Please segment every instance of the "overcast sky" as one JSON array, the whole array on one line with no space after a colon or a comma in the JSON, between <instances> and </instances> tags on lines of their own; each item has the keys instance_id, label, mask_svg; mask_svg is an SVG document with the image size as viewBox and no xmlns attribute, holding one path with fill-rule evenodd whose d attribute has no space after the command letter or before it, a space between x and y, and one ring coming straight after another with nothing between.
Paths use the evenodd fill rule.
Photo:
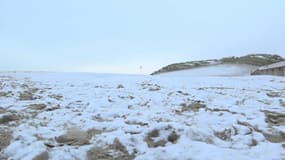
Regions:
<instances>
[{"instance_id":1,"label":"overcast sky","mask_svg":"<svg viewBox=\"0 0 285 160\"><path fill-rule=\"evenodd\" d=\"M140 73L140 66L143 66L142 73L149 73L169 63L212 58L220 58L226 56L234 56L245 55L249 53L272 53L279 54L285 57L285 0L279 0L148 0L0 0L0 70L74 71L121 73Z\"/></svg>"}]
</instances>

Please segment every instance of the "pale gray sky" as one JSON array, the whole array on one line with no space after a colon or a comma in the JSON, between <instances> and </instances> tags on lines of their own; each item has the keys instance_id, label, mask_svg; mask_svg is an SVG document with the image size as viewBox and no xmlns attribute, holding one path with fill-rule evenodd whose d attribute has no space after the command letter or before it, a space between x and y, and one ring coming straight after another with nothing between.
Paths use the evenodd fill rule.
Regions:
<instances>
[{"instance_id":1,"label":"pale gray sky","mask_svg":"<svg viewBox=\"0 0 285 160\"><path fill-rule=\"evenodd\" d=\"M285 0L201 0L197 1L191 0L72 0L0 0L0 70L27 70L60 71L83 71L121 73L140 73L139 65L143 66L143 73L149 73L169 63L202 59L244 55L250 53L276 53L285 57L285 15Z\"/></svg>"}]
</instances>

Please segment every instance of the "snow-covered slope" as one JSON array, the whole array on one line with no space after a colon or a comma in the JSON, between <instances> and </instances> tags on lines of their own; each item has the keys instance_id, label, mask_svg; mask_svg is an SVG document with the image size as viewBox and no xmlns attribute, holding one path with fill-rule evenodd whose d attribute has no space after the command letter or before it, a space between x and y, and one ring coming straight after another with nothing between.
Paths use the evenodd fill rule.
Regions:
<instances>
[{"instance_id":1,"label":"snow-covered slope","mask_svg":"<svg viewBox=\"0 0 285 160\"><path fill-rule=\"evenodd\" d=\"M235 159L242 160L284 160L285 154L285 80L281 77L260 76L256 77L209 77L139 76L117 75L57 73L0 73L0 159L22 160L41 159L61 160L100 159L113 160L117 159L128 160L134 159L139 160L229 160Z\"/></svg>"},{"instance_id":2,"label":"snow-covered slope","mask_svg":"<svg viewBox=\"0 0 285 160\"><path fill-rule=\"evenodd\" d=\"M240 64L217 64L219 65L215 65L202 67L191 69L178 71L168 72L160 74L161 77L161 75L174 76L192 76L190 77L197 76L246 76L250 75L250 73L256 69L257 69L257 67L252 65Z\"/></svg>"}]
</instances>

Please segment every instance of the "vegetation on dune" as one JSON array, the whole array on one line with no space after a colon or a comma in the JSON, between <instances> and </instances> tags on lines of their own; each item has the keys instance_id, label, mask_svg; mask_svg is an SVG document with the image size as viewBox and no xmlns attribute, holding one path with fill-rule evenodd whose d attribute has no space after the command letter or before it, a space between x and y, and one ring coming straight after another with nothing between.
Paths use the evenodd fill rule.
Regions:
<instances>
[{"instance_id":1,"label":"vegetation on dune","mask_svg":"<svg viewBox=\"0 0 285 160\"><path fill-rule=\"evenodd\" d=\"M175 71L190 69L201 67L214 65L221 64L244 64L257 66L261 66L270 64L282 61L283 60L285 59L281 57L282 56L271 54L249 54L249 55L238 57L228 57L220 59L205 60L197 61L192 61L180 63L176 63L168 65L162 68L157 71L154 72L150 75L155 75L157 74Z\"/></svg>"},{"instance_id":2,"label":"vegetation on dune","mask_svg":"<svg viewBox=\"0 0 285 160\"><path fill-rule=\"evenodd\" d=\"M283 60L284 60L281 56L277 55L265 54L250 54L252 55L248 55L240 57L231 57L223 58L220 60L224 63L229 63L246 64L258 66L261 66L270 64L282 61Z\"/></svg>"}]
</instances>

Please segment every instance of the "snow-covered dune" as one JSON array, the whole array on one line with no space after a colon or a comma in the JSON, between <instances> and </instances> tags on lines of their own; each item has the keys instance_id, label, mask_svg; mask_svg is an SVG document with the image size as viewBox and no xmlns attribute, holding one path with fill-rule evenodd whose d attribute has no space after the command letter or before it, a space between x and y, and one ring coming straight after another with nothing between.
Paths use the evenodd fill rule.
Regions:
<instances>
[{"instance_id":1,"label":"snow-covered dune","mask_svg":"<svg viewBox=\"0 0 285 160\"><path fill-rule=\"evenodd\" d=\"M285 160L285 80L281 77L260 76L226 77L150 76L113 75L73 73L0 73L0 159L27 160L82 160L120 160L214 160Z\"/></svg>"},{"instance_id":2,"label":"snow-covered dune","mask_svg":"<svg viewBox=\"0 0 285 160\"><path fill-rule=\"evenodd\" d=\"M257 68L256 66L243 64L217 64L219 65L206 66L185 70L169 72L163 73L158 75L169 76L248 76L253 71Z\"/></svg>"}]
</instances>

